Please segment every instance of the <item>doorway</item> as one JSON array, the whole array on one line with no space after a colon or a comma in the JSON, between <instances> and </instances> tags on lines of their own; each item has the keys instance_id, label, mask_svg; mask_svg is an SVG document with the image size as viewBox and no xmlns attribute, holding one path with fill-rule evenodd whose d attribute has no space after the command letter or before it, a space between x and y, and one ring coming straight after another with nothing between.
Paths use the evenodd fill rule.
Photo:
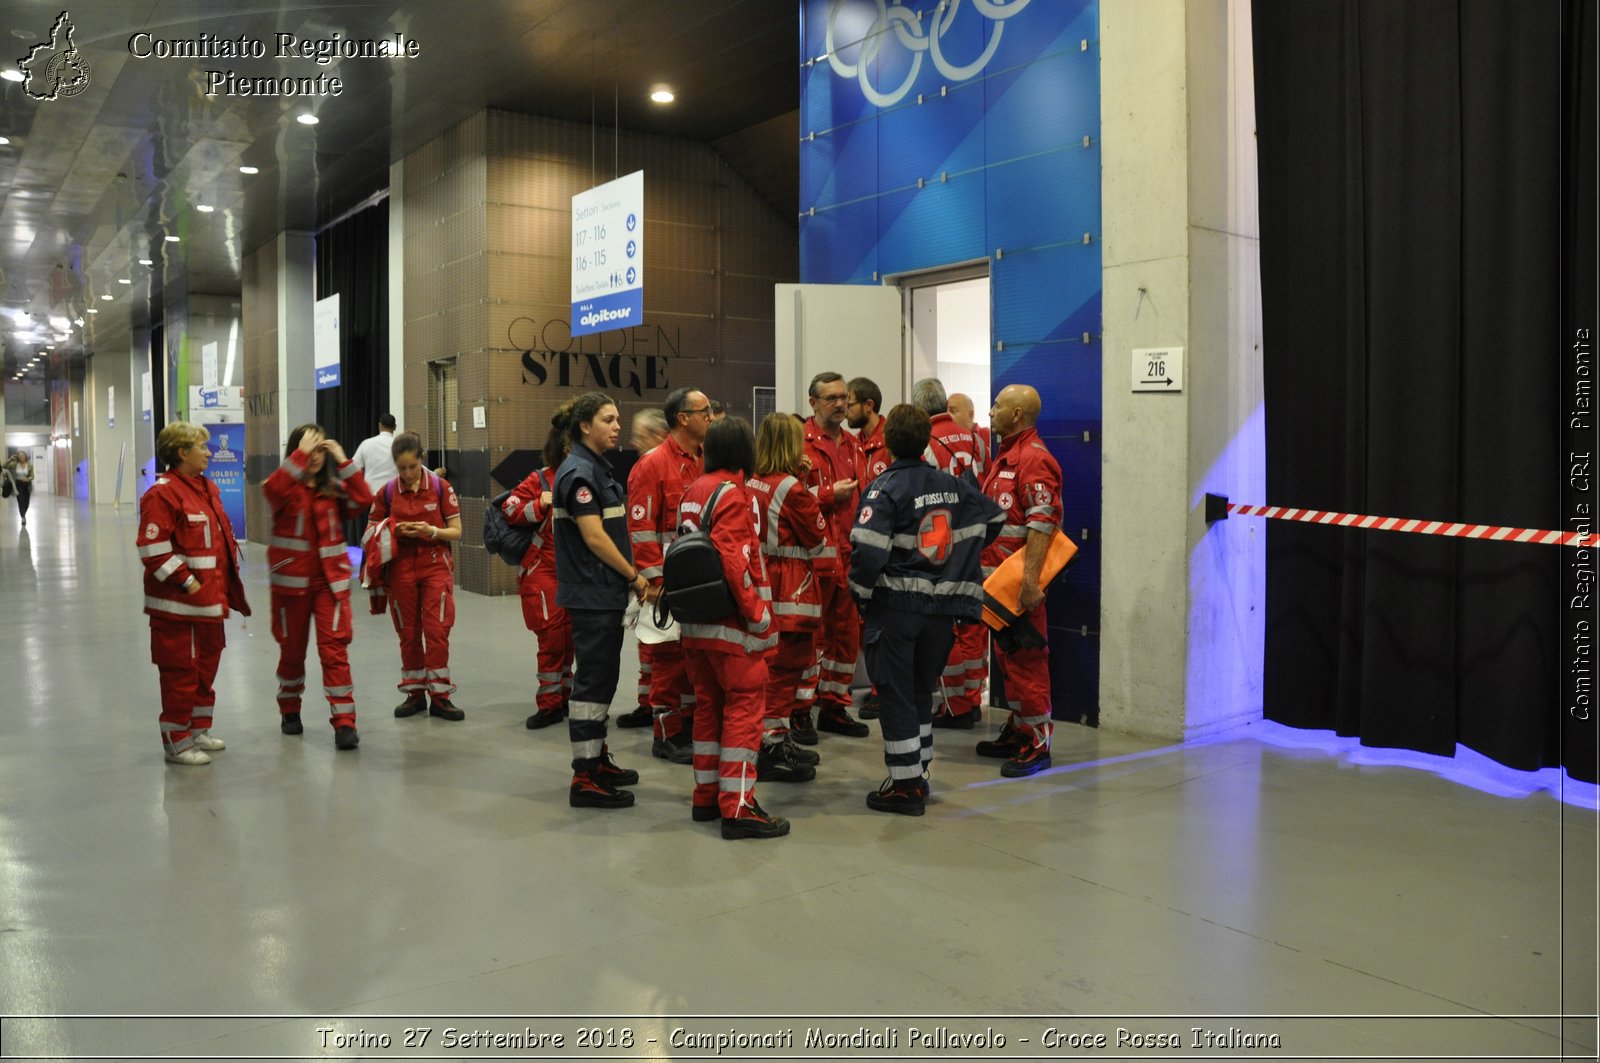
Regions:
<instances>
[{"instance_id":1,"label":"doorway","mask_svg":"<svg viewBox=\"0 0 1600 1063\"><path fill-rule=\"evenodd\" d=\"M988 261L983 261L896 277L895 281L901 289L906 323L906 360L909 383L928 377L938 377L948 394L964 393L973 400L976 424L987 428L991 397L991 303Z\"/></svg>"}]
</instances>

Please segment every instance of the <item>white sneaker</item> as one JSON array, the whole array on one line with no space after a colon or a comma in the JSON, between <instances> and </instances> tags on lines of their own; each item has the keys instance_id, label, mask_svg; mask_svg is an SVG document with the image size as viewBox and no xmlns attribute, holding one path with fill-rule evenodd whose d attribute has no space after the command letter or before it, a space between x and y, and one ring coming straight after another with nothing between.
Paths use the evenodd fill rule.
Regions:
<instances>
[{"instance_id":1,"label":"white sneaker","mask_svg":"<svg viewBox=\"0 0 1600 1063\"><path fill-rule=\"evenodd\" d=\"M210 764L211 758L207 753L197 748L191 748L178 752L166 752L165 757L166 761L170 763L193 766Z\"/></svg>"},{"instance_id":2,"label":"white sneaker","mask_svg":"<svg viewBox=\"0 0 1600 1063\"><path fill-rule=\"evenodd\" d=\"M212 752L222 750L226 748L225 742L207 731L193 732L192 736L194 748L204 751Z\"/></svg>"}]
</instances>

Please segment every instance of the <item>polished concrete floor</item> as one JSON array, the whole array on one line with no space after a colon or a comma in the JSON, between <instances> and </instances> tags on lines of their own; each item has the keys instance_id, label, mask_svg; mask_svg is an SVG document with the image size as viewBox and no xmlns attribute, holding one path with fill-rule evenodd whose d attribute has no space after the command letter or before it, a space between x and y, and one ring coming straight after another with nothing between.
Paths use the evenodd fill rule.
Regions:
<instances>
[{"instance_id":1,"label":"polished concrete floor","mask_svg":"<svg viewBox=\"0 0 1600 1063\"><path fill-rule=\"evenodd\" d=\"M215 730L229 745L204 769L163 764L133 541L135 513L38 496L26 533L8 502L0 520L0 614L4 619L4 710L0 712L0 1006L2 1054L62 1058L98 1053L180 1053L196 1058L399 1058L405 1028L463 1029L564 1031L569 1052L582 1025L629 1030L616 1056L710 1057L670 1031L892 1030L899 1044L810 1051L810 1055L960 1054L907 1045L908 1028L993 1029L1008 1042L981 1058L1092 1057L1096 1050L1050 1047L1046 1030L1110 1039L1105 1054L1139 1054L1136 1038L1179 1037L1146 1057L1232 1058L1244 1035L1279 1036L1278 1058L1594 1057L1595 935L1594 790L1506 772L1482 782L1380 761L1319 737L1262 725L1183 747L1061 725L1052 772L1011 782L971 752L972 736L938 732L934 802L921 820L870 813L862 797L884 775L876 739L823 738L821 776L811 785L762 787L762 802L794 821L786 840L730 843L688 817L689 770L652 759L639 732L613 732L616 757L643 774L632 811L569 810L564 730L525 731L535 664L515 600L460 596L452 662L466 722L392 718L398 655L386 619L361 614L353 655L363 743L358 753L337 753L323 725L293 739L278 733L261 549L247 551L257 620L229 622ZM1219 1038L1193 1048L1195 1026ZM773 1055L751 1046L723 1058Z\"/></svg>"}]
</instances>

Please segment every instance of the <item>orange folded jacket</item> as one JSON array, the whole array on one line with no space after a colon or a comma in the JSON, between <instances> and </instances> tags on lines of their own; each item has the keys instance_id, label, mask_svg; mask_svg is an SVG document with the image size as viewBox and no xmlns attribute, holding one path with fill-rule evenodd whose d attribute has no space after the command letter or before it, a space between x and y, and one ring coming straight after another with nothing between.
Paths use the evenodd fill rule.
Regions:
<instances>
[{"instance_id":1,"label":"orange folded jacket","mask_svg":"<svg viewBox=\"0 0 1600 1063\"><path fill-rule=\"evenodd\" d=\"M1024 569L1025 546L1012 553L984 582L984 621L993 631L1002 631L1023 617L1020 600ZM1072 540L1058 529L1049 545L1041 569L1039 586L1042 591L1075 559L1079 549Z\"/></svg>"}]
</instances>

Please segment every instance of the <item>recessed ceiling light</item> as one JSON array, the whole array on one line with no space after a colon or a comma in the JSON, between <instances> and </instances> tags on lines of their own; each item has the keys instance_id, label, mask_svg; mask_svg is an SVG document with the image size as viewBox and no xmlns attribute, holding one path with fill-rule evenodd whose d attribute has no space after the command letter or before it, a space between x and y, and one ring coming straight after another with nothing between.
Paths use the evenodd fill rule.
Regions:
<instances>
[{"instance_id":1,"label":"recessed ceiling light","mask_svg":"<svg viewBox=\"0 0 1600 1063\"><path fill-rule=\"evenodd\" d=\"M9 138L4 136L0 136L0 145L6 145L10 143Z\"/></svg>"},{"instance_id":2,"label":"recessed ceiling light","mask_svg":"<svg viewBox=\"0 0 1600 1063\"><path fill-rule=\"evenodd\" d=\"M149 267L153 265L153 260L148 258L142 258L138 260L140 265Z\"/></svg>"},{"instance_id":3,"label":"recessed ceiling light","mask_svg":"<svg viewBox=\"0 0 1600 1063\"><path fill-rule=\"evenodd\" d=\"M118 283L125 284L131 284L131 279L127 278L118 278Z\"/></svg>"},{"instance_id":4,"label":"recessed ceiling light","mask_svg":"<svg viewBox=\"0 0 1600 1063\"><path fill-rule=\"evenodd\" d=\"M180 241L180 237L176 235L165 235L165 241L168 242L176 243Z\"/></svg>"},{"instance_id":5,"label":"recessed ceiling light","mask_svg":"<svg viewBox=\"0 0 1600 1063\"><path fill-rule=\"evenodd\" d=\"M215 210L214 206L207 204L196 204L196 210L203 213L209 213Z\"/></svg>"},{"instance_id":6,"label":"recessed ceiling light","mask_svg":"<svg viewBox=\"0 0 1600 1063\"><path fill-rule=\"evenodd\" d=\"M99 309L90 307L91 308L86 308L86 314L97 314Z\"/></svg>"},{"instance_id":7,"label":"recessed ceiling light","mask_svg":"<svg viewBox=\"0 0 1600 1063\"><path fill-rule=\"evenodd\" d=\"M104 294L100 297L102 301L112 301L113 297L109 294Z\"/></svg>"},{"instance_id":8,"label":"recessed ceiling light","mask_svg":"<svg viewBox=\"0 0 1600 1063\"><path fill-rule=\"evenodd\" d=\"M14 68L8 68L0 72L0 78L14 82L22 82L27 79L20 71Z\"/></svg>"},{"instance_id":9,"label":"recessed ceiling light","mask_svg":"<svg viewBox=\"0 0 1600 1063\"><path fill-rule=\"evenodd\" d=\"M313 114L307 113L303 113L298 115L296 120L300 123L306 125L314 125L319 123L319 118Z\"/></svg>"},{"instance_id":10,"label":"recessed ceiling light","mask_svg":"<svg viewBox=\"0 0 1600 1063\"><path fill-rule=\"evenodd\" d=\"M675 101L675 95L671 89L664 86L659 86L650 92L650 99L657 104L666 104Z\"/></svg>"},{"instance_id":11,"label":"recessed ceiling light","mask_svg":"<svg viewBox=\"0 0 1600 1063\"><path fill-rule=\"evenodd\" d=\"M259 174L259 167L245 165L238 168L240 173L248 175Z\"/></svg>"}]
</instances>

